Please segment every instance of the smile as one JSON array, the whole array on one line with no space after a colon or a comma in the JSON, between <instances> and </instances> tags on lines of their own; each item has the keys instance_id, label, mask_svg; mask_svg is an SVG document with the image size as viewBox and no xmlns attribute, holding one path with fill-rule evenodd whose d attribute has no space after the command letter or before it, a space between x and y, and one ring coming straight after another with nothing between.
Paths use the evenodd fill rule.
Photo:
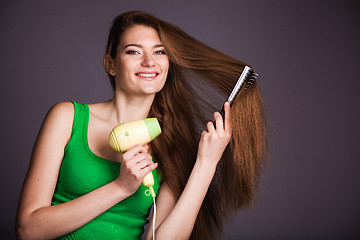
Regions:
<instances>
[{"instance_id":1,"label":"smile","mask_svg":"<svg viewBox=\"0 0 360 240\"><path fill-rule=\"evenodd\" d=\"M157 73L137 73L136 76L144 78L152 78L157 76L159 74Z\"/></svg>"}]
</instances>

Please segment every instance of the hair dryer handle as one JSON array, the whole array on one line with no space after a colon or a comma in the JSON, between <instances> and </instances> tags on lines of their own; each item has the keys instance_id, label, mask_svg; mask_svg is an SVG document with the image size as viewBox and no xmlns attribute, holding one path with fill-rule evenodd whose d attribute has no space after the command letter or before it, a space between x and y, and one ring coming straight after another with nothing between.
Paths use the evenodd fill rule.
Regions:
<instances>
[{"instance_id":1,"label":"hair dryer handle","mask_svg":"<svg viewBox=\"0 0 360 240\"><path fill-rule=\"evenodd\" d=\"M145 187L149 188L150 193L152 197L155 197L156 195L154 189L153 191L154 180L152 172L149 172L144 178L142 182L142 183Z\"/></svg>"}]
</instances>

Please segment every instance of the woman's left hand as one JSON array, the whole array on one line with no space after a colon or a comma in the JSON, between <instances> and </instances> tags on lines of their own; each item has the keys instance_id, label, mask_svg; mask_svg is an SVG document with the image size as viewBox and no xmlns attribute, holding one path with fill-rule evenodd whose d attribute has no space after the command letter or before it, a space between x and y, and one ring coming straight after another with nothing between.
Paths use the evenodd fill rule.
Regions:
<instances>
[{"instance_id":1,"label":"woman's left hand","mask_svg":"<svg viewBox=\"0 0 360 240\"><path fill-rule=\"evenodd\" d=\"M230 105L227 101L224 105L225 119L223 120L222 116L217 112L214 113L214 117L216 122L216 129L212 122L207 122L207 131L203 131L201 137L198 150L198 154L197 158L199 161L203 161L207 163L216 165L219 161L226 147L230 141L232 132L231 127Z\"/></svg>"},{"instance_id":2,"label":"woman's left hand","mask_svg":"<svg viewBox=\"0 0 360 240\"><path fill-rule=\"evenodd\" d=\"M176 198L172 190L165 180L161 186L157 198L158 212L156 216L156 234L158 239L189 239L202 204L215 173L216 166L231 138L231 128L230 107L229 103L224 104L225 118L224 122L219 112L214 114L216 129L212 122L207 123L207 130L202 132L201 139L199 143L198 152L196 162L187 181L186 185L179 198ZM151 230L147 235L147 239L151 239Z\"/></svg>"}]
</instances>

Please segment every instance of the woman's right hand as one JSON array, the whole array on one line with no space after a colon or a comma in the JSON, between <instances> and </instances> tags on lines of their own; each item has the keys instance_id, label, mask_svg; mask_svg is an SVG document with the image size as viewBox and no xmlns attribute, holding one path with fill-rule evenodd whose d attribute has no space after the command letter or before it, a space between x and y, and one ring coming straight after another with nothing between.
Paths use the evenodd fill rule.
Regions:
<instances>
[{"instance_id":1,"label":"woman's right hand","mask_svg":"<svg viewBox=\"0 0 360 240\"><path fill-rule=\"evenodd\" d=\"M118 177L115 181L124 191L130 195L136 192L145 176L150 172L154 170L159 164L153 162L151 156L148 152L148 145L136 145L131 148L120 156L120 161L121 165L120 169L120 173Z\"/></svg>"}]
</instances>

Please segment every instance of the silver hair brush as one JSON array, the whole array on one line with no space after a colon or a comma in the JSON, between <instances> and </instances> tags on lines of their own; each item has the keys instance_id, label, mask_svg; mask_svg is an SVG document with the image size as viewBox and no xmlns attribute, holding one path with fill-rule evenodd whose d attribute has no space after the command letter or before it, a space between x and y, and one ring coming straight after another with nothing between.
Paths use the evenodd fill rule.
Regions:
<instances>
[{"instance_id":1,"label":"silver hair brush","mask_svg":"<svg viewBox=\"0 0 360 240\"><path fill-rule=\"evenodd\" d=\"M245 66L235 86L232 91L227 100L230 104L230 107L233 103L233 102L240 92L243 90L249 89L253 84L256 80L258 76L258 74L254 72L252 68L248 66ZM220 112L221 116L224 118L225 113L224 112L224 107L222 107L222 109Z\"/></svg>"}]
</instances>

